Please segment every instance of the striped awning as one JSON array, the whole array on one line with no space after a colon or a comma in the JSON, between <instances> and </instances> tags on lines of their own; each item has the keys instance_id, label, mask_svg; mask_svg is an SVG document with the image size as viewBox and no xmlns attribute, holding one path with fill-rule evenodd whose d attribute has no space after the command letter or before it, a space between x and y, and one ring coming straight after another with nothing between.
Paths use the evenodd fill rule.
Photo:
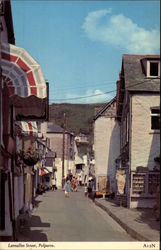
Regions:
<instances>
[{"instance_id":1,"label":"striped awning","mask_svg":"<svg viewBox=\"0 0 161 250\"><path fill-rule=\"evenodd\" d=\"M15 125L17 126L19 130L19 134L23 134L27 136L37 136L38 134L37 123L34 121L35 122L31 121L16 121Z\"/></svg>"},{"instance_id":2,"label":"striped awning","mask_svg":"<svg viewBox=\"0 0 161 250\"><path fill-rule=\"evenodd\" d=\"M47 97L47 92L46 83L40 66L31 56L27 51L22 48L18 47L17 46L5 43L2 43L1 48L1 58L2 72L2 76L3 80L7 86L9 91L9 96L17 95L21 97L28 97L32 95L42 99Z\"/></svg>"},{"instance_id":3,"label":"striped awning","mask_svg":"<svg viewBox=\"0 0 161 250\"><path fill-rule=\"evenodd\" d=\"M47 169L43 168L44 169L40 169L39 172L39 176L43 176L50 173Z\"/></svg>"}]
</instances>

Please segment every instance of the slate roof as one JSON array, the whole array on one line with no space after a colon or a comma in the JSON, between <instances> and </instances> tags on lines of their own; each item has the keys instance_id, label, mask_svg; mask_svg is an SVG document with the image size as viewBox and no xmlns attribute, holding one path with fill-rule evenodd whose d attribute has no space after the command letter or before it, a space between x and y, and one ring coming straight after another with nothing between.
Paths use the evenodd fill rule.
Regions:
<instances>
[{"instance_id":1,"label":"slate roof","mask_svg":"<svg viewBox=\"0 0 161 250\"><path fill-rule=\"evenodd\" d=\"M47 133L63 133L63 128L58 125L51 123L53 122L48 122L47 125Z\"/></svg>"},{"instance_id":2,"label":"slate roof","mask_svg":"<svg viewBox=\"0 0 161 250\"><path fill-rule=\"evenodd\" d=\"M123 65L122 65L124 73L125 81L125 87L127 90L136 91L158 92L160 91L160 78L151 78L146 76L145 73L143 65L142 60L147 59L147 60L150 59L160 60L160 55L130 55L124 54L123 57Z\"/></svg>"},{"instance_id":3,"label":"slate roof","mask_svg":"<svg viewBox=\"0 0 161 250\"><path fill-rule=\"evenodd\" d=\"M46 157L53 157L54 158L56 154L56 153L52 151L48 151L46 155Z\"/></svg>"},{"instance_id":4,"label":"slate roof","mask_svg":"<svg viewBox=\"0 0 161 250\"><path fill-rule=\"evenodd\" d=\"M105 105L102 109L98 111L96 115L95 114L93 121L94 119L94 121L104 113L110 106L115 100L116 102L116 95L112 100Z\"/></svg>"}]
</instances>

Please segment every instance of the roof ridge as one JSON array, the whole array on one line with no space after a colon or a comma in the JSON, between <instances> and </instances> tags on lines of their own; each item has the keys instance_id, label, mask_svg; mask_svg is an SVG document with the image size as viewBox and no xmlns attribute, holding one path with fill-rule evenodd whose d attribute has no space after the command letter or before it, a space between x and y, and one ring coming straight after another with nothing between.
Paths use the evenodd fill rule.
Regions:
<instances>
[{"instance_id":1,"label":"roof ridge","mask_svg":"<svg viewBox=\"0 0 161 250\"><path fill-rule=\"evenodd\" d=\"M109 102L99 111L98 112L95 116L94 119L95 120L109 107L116 99L116 95L113 99L112 98L110 102Z\"/></svg>"}]
</instances>

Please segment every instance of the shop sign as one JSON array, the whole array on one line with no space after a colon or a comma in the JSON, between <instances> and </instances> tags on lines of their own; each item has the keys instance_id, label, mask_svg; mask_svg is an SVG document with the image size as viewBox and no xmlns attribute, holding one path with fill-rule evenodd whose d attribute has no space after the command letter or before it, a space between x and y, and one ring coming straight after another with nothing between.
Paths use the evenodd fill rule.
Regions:
<instances>
[{"instance_id":1,"label":"shop sign","mask_svg":"<svg viewBox=\"0 0 161 250\"><path fill-rule=\"evenodd\" d=\"M126 175L124 170L117 170L116 176L117 186L118 192L121 196L122 194L123 196L125 187L126 181Z\"/></svg>"}]
</instances>

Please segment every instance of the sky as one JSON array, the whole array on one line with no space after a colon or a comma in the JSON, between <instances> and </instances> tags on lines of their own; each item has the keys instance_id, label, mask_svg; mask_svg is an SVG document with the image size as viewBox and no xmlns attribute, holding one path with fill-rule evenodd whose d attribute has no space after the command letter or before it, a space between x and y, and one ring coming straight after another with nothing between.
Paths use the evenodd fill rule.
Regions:
<instances>
[{"instance_id":1,"label":"sky","mask_svg":"<svg viewBox=\"0 0 161 250\"><path fill-rule=\"evenodd\" d=\"M41 66L45 80L49 82L49 103L97 103L110 101L116 95L116 82L119 77L119 73L121 69L122 57L123 54L160 54L160 0L129 1L123 0L118 1L98 0L85 1L72 0L74 1L48 0L11 0L12 11L16 45L25 48L31 55Z\"/></svg>"}]
</instances>

